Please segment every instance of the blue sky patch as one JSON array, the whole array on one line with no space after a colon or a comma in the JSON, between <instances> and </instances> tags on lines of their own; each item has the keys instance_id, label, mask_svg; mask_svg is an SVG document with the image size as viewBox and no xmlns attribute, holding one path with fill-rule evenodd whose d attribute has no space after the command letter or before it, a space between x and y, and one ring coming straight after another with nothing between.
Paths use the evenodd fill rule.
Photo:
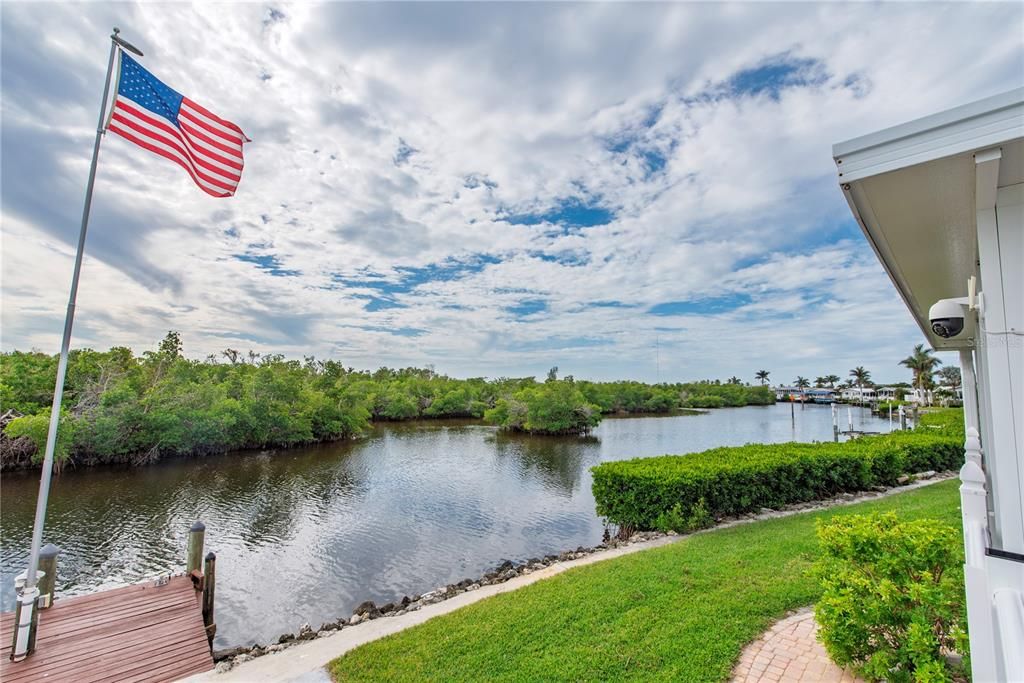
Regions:
<instances>
[{"instance_id":1,"label":"blue sky patch","mask_svg":"<svg viewBox=\"0 0 1024 683\"><path fill-rule=\"evenodd\" d=\"M537 225L543 223L555 224L570 228L582 228L593 227L608 224L615 218L615 212L601 205L595 199L584 199L577 197L573 197L557 201L556 206L542 212L536 212L508 215L501 219L513 225Z\"/></svg>"},{"instance_id":2,"label":"blue sky patch","mask_svg":"<svg viewBox=\"0 0 1024 683\"><path fill-rule=\"evenodd\" d=\"M660 151L652 149L640 152L639 155L644 165L648 176L655 174L663 170L667 163L667 159Z\"/></svg>"},{"instance_id":3,"label":"blue sky patch","mask_svg":"<svg viewBox=\"0 0 1024 683\"><path fill-rule=\"evenodd\" d=\"M524 317L546 311L548 307L547 302L541 299L526 299L521 301L517 304L506 308L508 312L517 317Z\"/></svg>"},{"instance_id":4,"label":"blue sky patch","mask_svg":"<svg viewBox=\"0 0 1024 683\"><path fill-rule=\"evenodd\" d=\"M410 292L420 285L436 281L450 281L457 280L482 271L489 265L500 263L501 259L492 255L480 253L463 258L454 258L420 267L406 266L396 266L393 274L387 274L364 271L355 276L346 276L339 274L332 275L332 280L347 287L373 289L386 294L401 294Z\"/></svg>"},{"instance_id":5,"label":"blue sky patch","mask_svg":"<svg viewBox=\"0 0 1024 683\"><path fill-rule=\"evenodd\" d=\"M722 296L683 301L664 302L653 306L647 311L649 315L662 316L687 315L704 315L728 312L744 305L751 303L751 297L744 294L731 294Z\"/></svg>"},{"instance_id":6,"label":"blue sky patch","mask_svg":"<svg viewBox=\"0 0 1024 683\"><path fill-rule=\"evenodd\" d=\"M368 301L364 306L364 310L368 312L374 312L384 310L399 308L406 308L407 306L397 302L392 299L373 296L359 296Z\"/></svg>"},{"instance_id":7,"label":"blue sky patch","mask_svg":"<svg viewBox=\"0 0 1024 683\"><path fill-rule=\"evenodd\" d=\"M786 53L768 58L756 66L738 71L726 83L726 87L735 95L757 96L765 94L778 101L781 91L787 88L820 85L827 81L828 74L823 61L811 58L797 58Z\"/></svg>"},{"instance_id":8,"label":"blue sky patch","mask_svg":"<svg viewBox=\"0 0 1024 683\"><path fill-rule=\"evenodd\" d=\"M282 268L282 264L276 256L271 255L241 254L233 255L236 260L254 264L259 268L267 272L273 276L281 277L298 276L302 274L299 270L286 269Z\"/></svg>"}]
</instances>

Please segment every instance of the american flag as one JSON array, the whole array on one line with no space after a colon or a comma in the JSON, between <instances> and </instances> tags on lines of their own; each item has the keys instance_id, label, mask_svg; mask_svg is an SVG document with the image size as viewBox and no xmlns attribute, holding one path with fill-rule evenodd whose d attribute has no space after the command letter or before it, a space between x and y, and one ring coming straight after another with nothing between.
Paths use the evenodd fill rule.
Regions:
<instances>
[{"instance_id":1,"label":"american flag","mask_svg":"<svg viewBox=\"0 0 1024 683\"><path fill-rule=\"evenodd\" d=\"M221 118L167 86L133 59L122 52L116 98L107 129L152 152L171 160L183 167L202 190L216 197L229 197L235 194L243 169L243 144L250 141L236 124Z\"/></svg>"}]
</instances>

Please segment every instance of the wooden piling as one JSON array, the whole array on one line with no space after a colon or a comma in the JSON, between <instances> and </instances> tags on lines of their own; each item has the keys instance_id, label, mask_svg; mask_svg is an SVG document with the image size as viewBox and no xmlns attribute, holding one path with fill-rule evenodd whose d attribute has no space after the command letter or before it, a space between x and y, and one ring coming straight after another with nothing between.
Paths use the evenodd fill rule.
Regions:
<instances>
[{"instance_id":1,"label":"wooden piling","mask_svg":"<svg viewBox=\"0 0 1024 683\"><path fill-rule=\"evenodd\" d=\"M45 573L43 577L39 580L37 584L40 594L38 605L40 609L46 609L52 605L54 595L57 566L57 559L59 552L59 548L52 544L47 544L41 550L39 556L39 569Z\"/></svg>"},{"instance_id":2,"label":"wooden piling","mask_svg":"<svg viewBox=\"0 0 1024 683\"><path fill-rule=\"evenodd\" d=\"M216 631L216 626L214 616L215 584L215 573L216 555L211 551L206 555L204 569L202 613L208 639L212 648L212 644Z\"/></svg>"},{"instance_id":3,"label":"wooden piling","mask_svg":"<svg viewBox=\"0 0 1024 683\"><path fill-rule=\"evenodd\" d=\"M205 526L201 521L197 521L190 527L188 545L187 570L189 574L200 572L202 568L205 531Z\"/></svg>"}]
</instances>

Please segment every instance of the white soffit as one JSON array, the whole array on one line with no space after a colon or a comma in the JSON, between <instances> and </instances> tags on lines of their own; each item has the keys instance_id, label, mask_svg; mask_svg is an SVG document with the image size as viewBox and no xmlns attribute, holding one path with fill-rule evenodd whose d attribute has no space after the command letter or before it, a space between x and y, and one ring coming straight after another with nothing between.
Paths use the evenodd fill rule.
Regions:
<instances>
[{"instance_id":1,"label":"white soffit","mask_svg":"<svg viewBox=\"0 0 1024 683\"><path fill-rule=\"evenodd\" d=\"M927 310L940 299L967 295L967 279L977 272L976 217L975 197L976 179L974 153L994 148L1000 148L998 187L1024 183L1024 87L1013 91L835 145L834 152L841 186L855 217L927 339L935 349L959 348L970 344L976 332L970 324L958 338L945 340L931 333Z\"/></svg>"}]
</instances>

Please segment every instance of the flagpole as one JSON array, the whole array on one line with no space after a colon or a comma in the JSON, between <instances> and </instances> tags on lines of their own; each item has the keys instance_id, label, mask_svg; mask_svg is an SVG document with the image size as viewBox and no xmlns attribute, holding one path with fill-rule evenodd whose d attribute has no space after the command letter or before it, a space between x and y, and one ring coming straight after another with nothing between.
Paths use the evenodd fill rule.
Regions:
<instances>
[{"instance_id":1,"label":"flagpole","mask_svg":"<svg viewBox=\"0 0 1024 683\"><path fill-rule=\"evenodd\" d=\"M18 613L29 612L17 620L17 624L12 658L24 657L34 649L35 600L38 596L37 575L58 429L79 280L90 212L99 151L102 138L112 71L117 48L121 41L118 37L119 29L115 27L111 36L111 45L85 198L59 359L35 516L29 562L24 586L18 599Z\"/></svg>"}]
</instances>

